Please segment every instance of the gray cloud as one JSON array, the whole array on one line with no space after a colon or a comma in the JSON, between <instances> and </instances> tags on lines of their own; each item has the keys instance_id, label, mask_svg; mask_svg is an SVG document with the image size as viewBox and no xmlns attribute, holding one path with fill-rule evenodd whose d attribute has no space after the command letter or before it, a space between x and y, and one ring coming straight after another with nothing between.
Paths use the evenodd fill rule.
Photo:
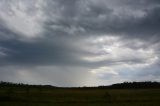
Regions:
<instances>
[{"instance_id":1,"label":"gray cloud","mask_svg":"<svg viewBox=\"0 0 160 106\"><path fill-rule=\"evenodd\" d=\"M8 0L4 1L0 1L0 62L1 71L0 72L0 80L11 80L17 78L19 79L13 81L20 81L30 83L38 83L39 80L42 83L48 83L63 86L93 85L106 84L113 82L138 79L140 77L147 80L145 76L152 75L149 80L155 79L159 82L159 72L157 66L160 57L159 52L160 48L160 33L159 29L160 25L160 16L159 12L160 8L160 4L159 0L137 0L133 1L129 0L124 0L120 1L116 0L46 0L29 1L25 0L23 1L19 0L15 1ZM88 76L88 82L83 81L83 75ZM78 74L82 74L82 76L75 78L72 77L73 75L78 76ZM17 76L17 73L22 73L24 77ZM76 81L71 82L71 79L76 79ZM51 75L52 73L54 77L52 80ZM11 71L10 67L13 67L13 71ZM95 83L90 82L93 79ZM11 78L10 74L14 74ZM61 79L61 83L57 82ZM47 74L43 76L45 72ZM57 74L60 77L56 77Z\"/></svg>"}]
</instances>

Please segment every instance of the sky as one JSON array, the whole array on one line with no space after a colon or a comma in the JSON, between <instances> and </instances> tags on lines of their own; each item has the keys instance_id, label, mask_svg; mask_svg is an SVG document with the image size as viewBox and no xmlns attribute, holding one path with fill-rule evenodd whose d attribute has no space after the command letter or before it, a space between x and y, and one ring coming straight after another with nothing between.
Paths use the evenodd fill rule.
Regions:
<instances>
[{"instance_id":1,"label":"sky","mask_svg":"<svg viewBox=\"0 0 160 106\"><path fill-rule=\"evenodd\" d=\"M42 84L47 85L47 84L64 87L79 86L91 86L108 85L116 83L120 83L126 81L160 81L160 5L160 0L0 0L0 80L5 81L32 84Z\"/></svg>"}]
</instances>

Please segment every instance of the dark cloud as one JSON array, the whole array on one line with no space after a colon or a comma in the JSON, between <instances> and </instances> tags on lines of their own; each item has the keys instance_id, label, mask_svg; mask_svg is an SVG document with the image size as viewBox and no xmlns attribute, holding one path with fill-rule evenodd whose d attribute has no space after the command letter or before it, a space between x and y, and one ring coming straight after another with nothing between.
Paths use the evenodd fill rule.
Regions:
<instances>
[{"instance_id":1,"label":"dark cloud","mask_svg":"<svg viewBox=\"0 0 160 106\"><path fill-rule=\"evenodd\" d=\"M58 38L55 40L53 39L52 41L48 40L49 39L34 41L36 42L25 42L14 40L1 41L0 44L2 47L7 49L9 51L4 51L6 55L2 60L1 58L1 64L4 65L4 64L9 65L46 65L55 65L62 64L60 65L71 64L69 65L73 64L78 61L79 61L77 56L76 58L74 54L74 50L75 52L77 51L72 49L74 48L70 48L65 42L61 42ZM59 41L56 41L57 40Z\"/></svg>"}]
</instances>

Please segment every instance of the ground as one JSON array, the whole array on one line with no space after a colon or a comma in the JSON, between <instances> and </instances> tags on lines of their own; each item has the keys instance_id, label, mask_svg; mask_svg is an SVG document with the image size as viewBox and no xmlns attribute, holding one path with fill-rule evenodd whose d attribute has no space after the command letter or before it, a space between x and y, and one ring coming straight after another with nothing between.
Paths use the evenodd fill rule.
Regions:
<instances>
[{"instance_id":1,"label":"ground","mask_svg":"<svg viewBox=\"0 0 160 106\"><path fill-rule=\"evenodd\" d=\"M0 106L108 106L156 106L160 106L160 89L117 89L87 88L53 88L33 87L1 87L0 90Z\"/></svg>"}]
</instances>

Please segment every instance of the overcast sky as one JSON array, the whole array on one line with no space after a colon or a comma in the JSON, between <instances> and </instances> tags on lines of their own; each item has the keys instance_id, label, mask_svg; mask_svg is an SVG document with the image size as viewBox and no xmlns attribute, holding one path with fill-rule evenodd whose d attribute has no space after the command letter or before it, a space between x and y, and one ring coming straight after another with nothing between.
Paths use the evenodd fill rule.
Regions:
<instances>
[{"instance_id":1,"label":"overcast sky","mask_svg":"<svg viewBox=\"0 0 160 106\"><path fill-rule=\"evenodd\" d=\"M107 85L127 81L160 81L160 5L160 0L0 0L0 80L4 81L28 83L31 84L50 84L56 86L90 86Z\"/></svg>"}]
</instances>

